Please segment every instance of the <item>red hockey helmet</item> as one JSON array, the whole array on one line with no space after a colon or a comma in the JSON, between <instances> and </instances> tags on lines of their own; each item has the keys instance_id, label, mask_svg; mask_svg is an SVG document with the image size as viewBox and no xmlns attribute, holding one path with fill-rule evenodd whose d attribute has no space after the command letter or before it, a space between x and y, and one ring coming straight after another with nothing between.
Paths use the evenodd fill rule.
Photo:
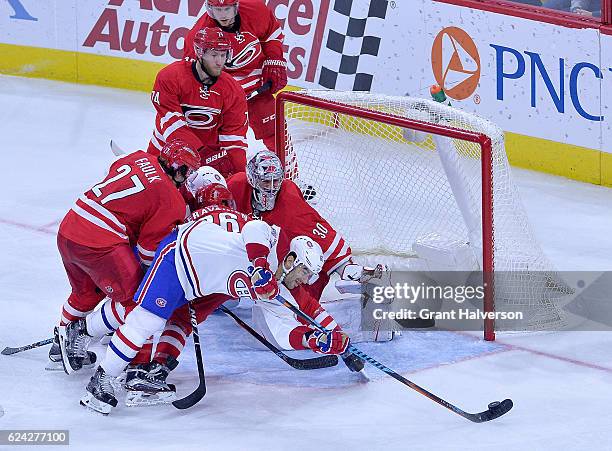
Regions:
<instances>
[{"instance_id":1,"label":"red hockey helmet","mask_svg":"<svg viewBox=\"0 0 612 451\"><path fill-rule=\"evenodd\" d=\"M207 7L221 7L234 6L234 5L238 6L239 2L239 0L207 0Z\"/></svg>"},{"instance_id":2,"label":"red hockey helmet","mask_svg":"<svg viewBox=\"0 0 612 451\"><path fill-rule=\"evenodd\" d=\"M232 23L238 13L239 1L237 0L207 0L206 6L208 15L218 22L223 26L229 26L228 23Z\"/></svg>"},{"instance_id":3,"label":"red hockey helmet","mask_svg":"<svg viewBox=\"0 0 612 451\"><path fill-rule=\"evenodd\" d=\"M197 32L194 41L194 49L195 53L199 59L202 59L205 52L208 49L231 52L231 43L225 32L218 28L206 27Z\"/></svg>"},{"instance_id":4,"label":"red hockey helmet","mask_svg":"<svg viewBox=\"0 0 612 451\"><path fill-rule=\"evenodd\" d=\"M221 184L217 183L212 183L197 190L195 194L195 198L199 209L202 208L215 205L226 206L232 209L236 209L236 205L233 196L229 190Z\"/></svg>"},{"instance_id":5,"label":"red hockey helmet","mask_svg":"<svg viewBox=\"0 0 612 451\"><path fill-rule=\"evenodd\" d=\"M183 173L182 174L185 179L189 174L197 169L200 165L200 157L188 144L181 140L176 139L166 143L160 153L160 157L164 162L168 168L173 170L172 176L177 172Z\"/></svg>"}]
</instances>

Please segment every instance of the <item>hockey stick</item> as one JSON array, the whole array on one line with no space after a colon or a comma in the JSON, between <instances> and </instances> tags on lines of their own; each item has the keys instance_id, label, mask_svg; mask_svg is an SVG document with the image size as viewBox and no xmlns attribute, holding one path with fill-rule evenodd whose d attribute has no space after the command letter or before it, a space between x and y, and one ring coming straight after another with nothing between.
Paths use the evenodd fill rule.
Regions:
<instances>
[{"instance_id":1,"label":"hockey stick","mask_svg":"<svg viewBox=\"0 0 612 451\"><path fill-rule=\"evenodd\" d=\"M400 382L455 413L473 422L478 423L489 421L497 418L508 412L513 406L513 401L510 399L506 399L501 402L496 401L489 403L487 410L479 413L468 413L423 388L394 371L353 346L349 345L346 353L351 353L366 361ZM325 332L329 332L308 315L279 295L275 299L297 315L308 322L319 330Z\"/></svg>"},{"instance_id":2,"label":"hockey stick","mask_svg":"<svg viewBox=\"0 0 612 451\"><path fill-rule=\"evenodd\" d=\"M334 355L329 355L306 359L300 359L292 358L287 355L268 341L268 340L259 334L240 318L224 306L223 305L219 307L221 311L232 318L244 329L276 355L292 367L298 370L308 370L332 367L338 364L338 358Z\"/></svg>"},{"instance_id":3,"label":"hockey stick","mask_svg":"<svg viewBox=\"0 0 612 451\"><path fill-rule=\"evenodd\" d=\"M110 143L110 147L112 152L115 156L122 156L126 154L126 152L121 148L111 139Z\"/></svg>"},{"instance_id":4,"label":"hockey stick","mask_svg":"<svg viewBox=\"0 0 612 451\"><path fill-rule=\"evenodd\" d=\"M192 332L196 357L199 380L199 384L195 391L183 398L173 401L173 406L178 409L186 409L191 407L198 403L206 394L206 388L204 367L197 324L196 312L190 302L189 305L189 309L191 318L191 322L193 331Z\"/></svg>"},{"instance_id":5,"label":"hockey stick","mask_svg":"<svg viewBox=\"0 0 612 451\"><path fill-rule=\"evenodd\" d=\"M246 100L248 101L260 94L267 91L271 88L272 84L269 80L268 82L264 83L262 86L257 89L246 95Z\"/></svg>"},{"instance_id":6,"label":"hockey stick","mask_svg":"<svg viewBox=\"0 0 612 451\"><path fill-rule=\"evenodd\" d=\"M5 347L0 354L5 355L11 355L28 350L47 345L53 343L53 338L49 338L44 340L40 341L27 345L19 347Z\"/></svg>"}]
</instances>

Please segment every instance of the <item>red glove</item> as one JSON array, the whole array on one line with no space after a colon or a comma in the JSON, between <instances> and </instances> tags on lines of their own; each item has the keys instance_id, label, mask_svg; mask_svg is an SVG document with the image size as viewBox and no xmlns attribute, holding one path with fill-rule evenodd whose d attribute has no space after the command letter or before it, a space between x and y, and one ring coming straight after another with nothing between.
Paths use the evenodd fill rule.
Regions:
<instances>
[{"instance_id":1,"label":"red glove","mask_svg":"<svg viewBox=\"0 0 612 451\"><path fill-rule=\"evenodd\" d=\"M264 257L258 257L253 262L253 267L251 275L251 281L253 285L253 288L259 299L270 299L276 297L279 293L278 283L272 271L270 271L268 262Z\"/></svg>"},{"instance_id":2,"label":"red glove","mask_svg":"<svg viewBox=\"0 0 612 451\"><path fill-rule=\"evenodd\" d=\"M263 82L271 81L271 85L270 92L273 94L279 91L287 85L287 64L285 60L281 59L266 59L263 63L262 74Z\"/></svg>"},{"instance_id":3,"label":"red glove","mask_svg":"<svg viewBox=\"0 0 612 451\"><path fill-rule=\"evenodd\" d=\"M349 337L342 330L334 330L330 332L323 332L316 330L311 333L311 334L307 341L308 347L317 353L328 354L343 354L347 349L350 343Z\"/></svg>"}]
</instances>

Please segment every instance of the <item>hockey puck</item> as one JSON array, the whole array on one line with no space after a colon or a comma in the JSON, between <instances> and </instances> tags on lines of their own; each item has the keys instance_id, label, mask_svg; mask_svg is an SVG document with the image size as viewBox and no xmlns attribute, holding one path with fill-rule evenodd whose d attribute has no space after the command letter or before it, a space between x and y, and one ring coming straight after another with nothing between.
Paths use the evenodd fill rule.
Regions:
<instances>
[{"instance_id":1,"label":"hockey puck","mask_svg":"<svg viewBox=\"0 0 612 451\"><path fill-rule=\"evenodd\" d=\"M499 401L495 401L488 404L488 408L492 410L493 409L497 408L501 403Z\"/></svg>"},{"instance_id":2,"label":"hockey puck","mask_svg":"<svg viewBox=\"0 0 612 451\"><path fill-rule=\"evenodd\" d=\"M0 416L1 418L4 414L5 413L3 408L0 404Z\"/></svg>"}]
</instances>

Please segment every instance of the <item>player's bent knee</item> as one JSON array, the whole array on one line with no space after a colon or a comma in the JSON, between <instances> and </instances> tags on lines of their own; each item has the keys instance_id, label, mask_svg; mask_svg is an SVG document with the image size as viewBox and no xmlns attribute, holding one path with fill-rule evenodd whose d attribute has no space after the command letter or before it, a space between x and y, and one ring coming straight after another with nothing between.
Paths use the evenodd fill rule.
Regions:
<instances>
[{"instance_id":1,"label":"player's bent knee","mask_svg":"<svg viewBox=\"0 0 612 451\"><path fill-rule=\"evenodd\" d=\"M157 314L152 313L141 306L138 306L127 316L125 326L129 327L133 332L144 338L143 341L153 334L163 329L166 322L166 319L156 315Z\"/></svg>"}]
</instances>

